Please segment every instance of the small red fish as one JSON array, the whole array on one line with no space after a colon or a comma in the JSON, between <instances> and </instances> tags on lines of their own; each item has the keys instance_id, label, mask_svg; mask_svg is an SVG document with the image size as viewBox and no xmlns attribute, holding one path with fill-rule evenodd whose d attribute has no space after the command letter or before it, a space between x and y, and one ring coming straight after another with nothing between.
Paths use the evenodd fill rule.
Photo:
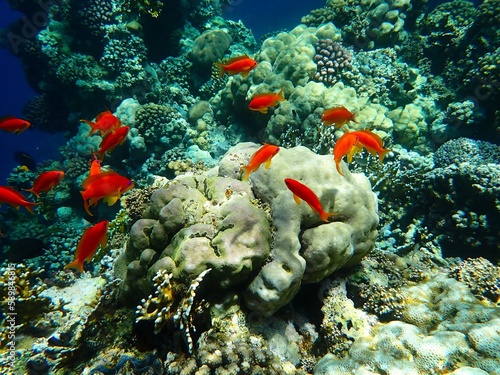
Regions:
<instances>
[{"instance_id":1,"label":"small red fish","mask_svg":"<svg viewBox=\"0 0 500 375\"><path fill-rule=\"evenodd\" d=\"M320 201L316 194L308 187L296 180L287 177L284 181L288 189L292 191L295 202L299 205L302 199L309 205L312 210L317 212L323 221L329 222L329 218L336 215L336 213L331 213L324 211Z\"/></svg>"},{"instance_id":2,"label":"small red fish","mask_svg":"<svg viewBox=\"0 0 500 375\"><path fill-rule=\"evenodd\" d=\"M249 110L258 111L265 114L270 107L276 106L282 101L286 100L283 95L284 87L277 93L267 93L255 94L250 102L248 106Z\"/></svg>"},{"instance_id":3,"label":"small red fish","mask_svg":"<svg viewBox=\"0 0 500 375\"><path fill-rule=\"evenodd\" d=\"M343 176L343 173L341 172L340 163L343 157L347 155L347 159L349 163L352 161L353 155L362 150L362 147L359 143L359 137L350 132L346 131L336 142L333 151L334 159L338 173Z\"/></svg>"},{"instance_id":4,"label":"small red fish","mask_svg":"<svg viewBox=\"0 0 500 375\"><path fill-rule=\"evenodd\" d=\"M71 268L75 269L81 273L84 271L83 267L85 261L89 262L95 254L100 245L102 251L106 246L108 238L107 233L109 222L110 221L104 220L85 230L77 246L74 259L75 260L68 264L63 268Z\"/></svg>"},{"instance_id":5,"label":"small red fish","mask_svg":"<svg viewBox=\"0 0 500 375\"><path fill-rule=\"evenodd\" d=\"M325 126L333 125L337 128L341 127L350 121L357 122L354 118L354 114L352 113L346 108L343 106L333 108L324 110L321 119Z\"/></svg>"},{"instance_id":6,"label":"small red fish","mask_svg":"<svg viewBox=\"0 0 500 375\"><path fill-rule=\"evenodd\" d=\"M247 180L250 174L255 171L264 163L266 169L270 167L271 163L271 159L279 152L280 148L277 146L269 144L265 144L257 150L251 157L249 161L248 165L241 167L244 172L242 179L243 181Z\"/></svg>"},{"instance_id":7,"label":"small red fish","mask_svg":"<svg viewBox=\"0 0 500 375\"><path fill-rule=\"evenodd\" d=\"M383 148L383 140L376 134L369 130L361 130L359 131L354 131L350 133L358 138L358 142L372 154L372 155L377 154L379 155L379 161L382 162L386 154L392 150Z\"/></svg>"},{"instance_id":8,"label":"small red fish","mask_svg":"<svg viewBox=\"0 0 500 375\"><path fill-rule=\"evenodd\" d=\"M102 199L110 206L114 204L120 198L122 194L134 187L134 182L124 177L113 171L107 171L87 177L82 184L84 191L80 192L84 200L84 208L89 215L93 216L89 209L89 207L97 205L98 201Z\"/></svg>"},{"instance_id":9,"label":"small red fish","mask_svg":"<svg viewBox=\"0 0 500 375\"><path fill-rule=\"evenodd\" d=\"M7 116L0 119L0 130L11 133L20 134L31 126L30 122L26 120L14 117L15 116Z\"/></svg>"},{"instance_id":10,"label":"small red fish","mask_svg":"<svg viewBox=\"0 0 500 375\"><path fill-rule=\"evenodd\" d=\"M99 146L99 150L93 153L101 161L103 160L105 153L110 152L119 145L123 144L127 137L130 127L126 126L121 126L113 132L107 134L102 140Z\"/></svg>"},{"instance_id":11,"label":"small red fish","mask_svg":"<svg viewBox=\"0 0 500 375\"><path fill-rule=\"evenodd\" d=\"M33 209L34 206L38 205L38 203L32 202L27 201L27 199L24 195L8 186L0 186L0 203L6 203L17 209L21 206L25 208L28 211L33 214L35 213Z\"/></svg>"},{"instance_id":12,"label":"small red fish","mask_svg":"<svg viewBox=\"0 0 500 375\"><path fill-rule=\"evenodd\" d=\"M258 64L257 62L246 55L235 57L229 60L224 64L216 62L215 65L219 70L219 79L226 73L231 76L231 75L235 75L241 73L242 77L246 77L252 69L254 69Z\"/></svg>"},{"instance_id":13,"label":"small red fish","mask_svg":"<svg viewBox=\"0 0 500 375\"><path fill-rule=\"evenodd\" d=\"M38 198L41 192L47 192L59 184L64 177L64 172L59 170L49 171L41 173L36 180L35 180L31 189L26 189L24 190L35 194Z\"/></svg>"},{"instance_id":14,"label":"small red fish","mask_svg":"<svg viewBox=\"0 0 500 375\"><path fill-rule=\"evenodd\" d=\"M103 136L111 132L113 132L121 126L121 121L108 110L103 112L96 116L96 121L94 122L88 120L82 119L79 121L84 122L90 126L91 130L89 136L93 134L98 131L100 131L102 136Z\"/></svg>"},{"instance_id":15,"label":"small red fish","mask_svg":"<svg viewBox=\"0 0 500 375\"><path fill-rule=\"evenodd\" d=\"M90 167L89 176L89 177L95 175L99 174L102 172L101 163L96 157L91 163Z\"/></svg>"}]
</instances>

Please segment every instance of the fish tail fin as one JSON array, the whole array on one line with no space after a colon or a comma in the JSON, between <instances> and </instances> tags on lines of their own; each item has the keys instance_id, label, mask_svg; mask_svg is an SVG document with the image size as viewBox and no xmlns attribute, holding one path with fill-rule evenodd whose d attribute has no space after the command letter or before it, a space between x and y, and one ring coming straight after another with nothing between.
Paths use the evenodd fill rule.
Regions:
<instances>
[{"instance_id":1,"label":"fish tail fin","mask_svg":"<svg viewBox=\"0 0 500 375\"><path fill-rule=\"evenodd\" d=\"M90 135L89 136L93 134L98 130L95 126L95 123L91 121L83 119L80 119L80 122L84 122L85 123L91 127L91 130L88 135Z\"/></svg>"},{"instance_id":2,"label":"fish tail fin","mask_svg":"<svg viewBox=\"0 0 500 375\"><path fill-rule=\"evenodd\" d=\"M283 85L277 95L277 100L282 101L286 101L286 100L283 94L284 94L284 87Z\"/></svg>"},{"instance_id":3,"label":"fish tail fin","mask_svg":"<svg viewBox=\"0 0 500 375\"><path fill-rule=\"evenodd\" d=\"M218 71L218 78L222 78L223 77L225 73L225 69L223 64L219 62L215 62L214 65L215 67Z\"/></svg>"},{"instance_id":4,"label":"fish tail fin","mask_svg":"<svg viewBox=\"0 0 500 375\"><path fill-rule=\"evenodd\" d=\"M27 202L23 207L29 212L32 214L35 214L34 207L35 206L39 204L40 203L32 202Z\"/></svg>"},{"instance_id":5,"label":"fish tail fin","mask_svg":"<svg viewBox=\"0 0 500 375\"><path fill-rule=\"evenodd\" d=\"M244 166L240 169L244 172L242 177L242 181L244 181L248 180L249 176L250 176L251 170L249 166Z\"/></svg>"},{"instance_id":6,"label":"fish tail fin","mask_svg":"<svg viewBox=\"0 0 500 375\"><path fill-rule=\"evenodd\" d=\"M380 153L378 157L378 160L381 164L384 160L385 156L386 155L390 152L392 151L386 148L384 148Z\"/></svg>"},{"instance_id":7,"label":"fish tail fin","mask_svg":"<svg viewBox=\"0 0 500 375\"><path fill-rule=\"evenodd\" d=\"M24 191L29 192L33 194L38 198L40 198L40 196L38 192L37 192L32 188L30 189L23 189Z\"/></svg>"},{"instance_id":8,"label":"fish tail fin","mask_svg":"<svg viewBox=\"0 0 500 375\"><path fill-rule=\"evenodd\" d=\"M342 176L344 176L344 175L341 170L341 165L340 167L341 160L335 160L336 168L338 173Z\"/></svg>"},{"instance_id":9,"label":"fish tail fin","mask_svg":"<svg viewBox=\"0 0 500 375\"><path fill-rule=\"evenodd\" d=\"M84 191L80 191L81 194L84 202L84 208L87 213L91 216L93 216L94 215L90 212L89 207L89 202L86 198L85 200Z\"/></svg>"},{"instance_id":10,"label":"fish tail fin","mask_svg":"<svg viewBox=\"0 0 500 375\"><path fill-rule=\"evenodd\" d=\"M85 272L84 271L83 266L83 261L80 261L78 258L76 259L65 266L64 269L71 268L76 270L81 273Z\"/></svg>"},{"instance_id":11,"label":"fish tail fin","mask_svg":"<svg viewBox=\"0 0 500 375\"><path fill-rule=\"evenodd\" d=\"M391 152L391 150L389 149L384 149L380 152L379 157L379 162L382 163L384 158L385 157L387 153Z\"/></svg>"},{"instance_id":12,"label":"fish tail fin","mask_svg":"<svg viewBox=\"0 0 500 375\"><path fill-rule=\"evenodd\" d=\"M323 210L319 213L321 218L324 222L330 222L330 218L339 214L335 212L327 212Z\"/></svg>"}]
</instances>

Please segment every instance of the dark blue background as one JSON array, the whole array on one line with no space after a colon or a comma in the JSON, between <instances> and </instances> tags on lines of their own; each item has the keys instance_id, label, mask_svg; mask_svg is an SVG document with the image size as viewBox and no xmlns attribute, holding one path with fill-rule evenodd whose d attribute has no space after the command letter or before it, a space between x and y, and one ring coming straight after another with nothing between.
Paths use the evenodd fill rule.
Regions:
<instances>
[{"instance_id":1,"label":"dark blue background","mask_svg":"<svg viewBox=\"0 0 500 375\"><path fill-rule=\"evenodd\" d=\"M53 159L58 157L57 148L63 144L64 139L61 134L47 134L39 132L34 129L30 129L20 134L11 134L0 131L0 185L6 185L6 179L13 168L19 164L13 158L13 151L23 151L33 156L36 161L41 161L45 159ZM28 86L20 61L8 51L4 48L0 48L0 117L10 115L22 117L22 109L26 103L36 95L35 91ZM0 0L0 28L5 28L12 22L20 18L22 14L12 11L5 0Z\"/></svg>"}]
</instances>

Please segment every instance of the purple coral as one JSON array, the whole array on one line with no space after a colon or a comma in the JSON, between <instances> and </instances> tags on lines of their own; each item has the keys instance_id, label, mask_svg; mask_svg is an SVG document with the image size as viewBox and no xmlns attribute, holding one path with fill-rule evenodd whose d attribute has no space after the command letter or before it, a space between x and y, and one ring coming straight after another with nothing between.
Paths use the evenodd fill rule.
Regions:
<instances>
[{"instance_id":1,"label":"purple coral","mask_svg":"<svg viewBox=\"0 0 500 375\"><path fill-rule=\"evenodd\" d=\"M332 85L341 79L343 71L351 69L352 57L352 53L345 48L340 43L332 41L332 39L327 38L325 39L320 39L315 45L316 54L313 59L317 65L317 71L314 76L314 79L319 82Z\"/></svg>"}]
</instances>

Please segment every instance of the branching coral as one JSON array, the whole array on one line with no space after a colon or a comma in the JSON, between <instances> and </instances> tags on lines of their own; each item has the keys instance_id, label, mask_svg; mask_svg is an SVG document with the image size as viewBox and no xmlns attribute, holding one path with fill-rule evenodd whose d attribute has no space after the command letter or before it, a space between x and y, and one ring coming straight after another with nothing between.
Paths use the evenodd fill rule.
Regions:
<instances>
[{"instance_id":1,"label":"branching coral","mask_svg":"<svg viewBox=\"0 0 500 375\"><path fill-rule=\"evenodd\" d=\"M454 278L465 283L471 290L474 295L479 298L486 298L498 304L500 303L500 267L495 265L483 258L476 258L474 259L467 259L456 265L453 265L450 269L449 275Z\"/></svg>"},{"instance_id":2,"label":"branching coral","mask_svg":"<svg viewBox=\"0 0 500 375\"><path fill-rule=\"evenodd\" d=\"M2 332L0 339L3 349L8 340L9 326L15 325L17 334L20 334L22 328L28 327L32 323L36 321L39 316L50 310L52 301L48 298L40 296L40 293L48 287L40 280L39 275L45 271L42 269L37 270L33 267L27 267L22 264L14 264L0 268L0 306L2 306L1 320Z\"/></svg>"},{"instance_id":3,"label":"branching coral","mask_svg":"<svg viewBox=\"0 0 500 375\"><path fill-rule=\"evenodd\" d=\"M154 333L157 334L168 325L176 326L182 331L188 347L188 351L192 353L194 345L191 333L196 331L193 321L193 315L200 309L206 308L205 301L196 301L196 291L205 276L212 269L208 269L199 274L191 283L187 289L185 285L172 280L172 275L165 270L160 270L153 279L156 289L155 294L141 300L142 305L137 306L136 314L137 314L136 322L143 320L154 320Z\"/></svg>"}]
</instances>

